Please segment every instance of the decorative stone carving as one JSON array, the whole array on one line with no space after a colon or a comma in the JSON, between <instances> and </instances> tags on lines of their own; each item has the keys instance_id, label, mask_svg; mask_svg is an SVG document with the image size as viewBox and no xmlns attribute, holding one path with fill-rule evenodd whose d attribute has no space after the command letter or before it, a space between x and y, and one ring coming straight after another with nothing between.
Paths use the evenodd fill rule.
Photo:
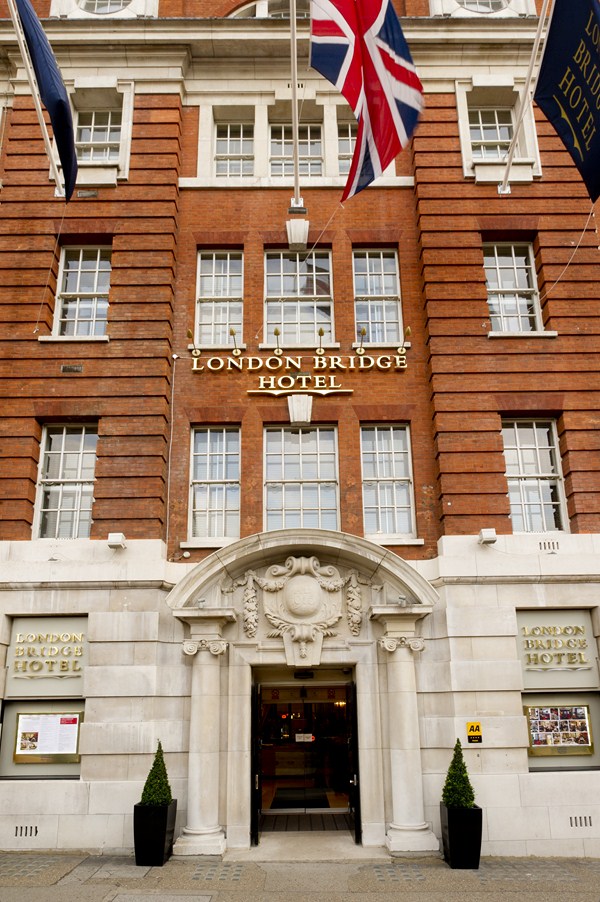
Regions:
<instances>
[{"instance_id":1,"label":"decorative stone carving","mask_svg":"<svg viewBox=\"0 0 600 902\"><path fill-rule=\"evenodd\" d=\"M256 634L258 619L258 605L256 589L251 571L248 576L246 587L243 594L243 621L244 629L247 635L252 639Z\"/></svg>"},{"instance_id":2,"label":"decorative stone carving","mask_svg":"<svg viewBox=\"0 0 600 902\"><path fill-rule=\"evenodd\" d=\"M408 648L413 652L423 651L425 647L424 639L417 637L398 637L384 636L379 639L379 644L381 648L388 652L393 653L400 647L404 648Z\"/></svg>"},{"instance_id":3,"label":"decorative stone carving","mask_svg":"<svg viewBox=\"0 0 600 902\"><path fill-rule=\"evenodd\" d=\"M248 638L253 639L257 636L260 610L274 629L266 634L267 638L282 637L288 663L292 666L314 666L320 662L323 638L338 635L332 628L342 618L344 601L348 630L352 637L359 636L364 622L365 588L370 601L381 593L384 586L372 583L353 569L343 576L335 567L322 565L316 557L288 557L284 565L272 565L263 576L250 569L231 583L220 588L225 596L235 595L242 589L241 596L237 596L243 607L243 629Z\"/></svg>"},{"instance_id":4,"label":"decorative stone carving","mask_svg":"<svg viewBox=\"0 0 600 902\"><path fill-rule=\"evenodd\" d=\"M229 586L223 586L222 589L223 594L230 595L234 593L236 589L243 588L243 627L246 634L249 638L255 638L258 624L258 605L257 592L255 582L258 579L254 571L249 570L240 578L236 580Z\"/></svg>"},{"instance_id":5,"label":"decorative stone carving","mask_svg":"<svg viewBox=\"0 0 600 902\"><path fill-rule=\"evenodd\" d=\"M323 637L337 635L332 628L342 617L342 590L346 581L333 566L322 567L316 557L289 557L283 566L276 564L267 570L266 578L253 577L263 591L263 605L265 616L274 628L268 635L269 638L282 637L288 666L314 666L320 664Z\"/></svg>"},{"instance_id":6,"label":"decorative stone carving","mask_svg":"<svg viewBox=\"0 0 600 902\"><path fill-rule=\"evenodd\" d=\"M356 571L351 571L348 577L348 583L346 595L346 603L347 619L350 632L354 637L359 635L362 622L362 592L359 583L359 578Z\"/></svg>"},{"instance_id":7,"label":"decorative stone carving","mask_svg":"<svg viewBox=\"0 0 600 902\"><path fill-rule=\"evenodd\" d=\"M226 652L228 644L226 640L212 638L208 639L186 640L183 643L183 650L184 654L191 656L195 655L199 651L207 651L216 656L222 655Z\"/></svg>"}]
</instances>

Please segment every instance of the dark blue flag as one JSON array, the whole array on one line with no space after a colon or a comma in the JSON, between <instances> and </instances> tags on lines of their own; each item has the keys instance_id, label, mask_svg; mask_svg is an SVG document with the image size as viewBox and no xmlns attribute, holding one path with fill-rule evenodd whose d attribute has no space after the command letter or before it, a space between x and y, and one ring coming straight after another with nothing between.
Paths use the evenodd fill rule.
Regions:
<instances>
[{"instance_id":1,"label":"dark blue flag","mask_svg":"<svg viewBox=\"0 0 600 902\"><path fill-rule=\"evenodd\" d=\"M597 0L556 0L534 97L566 147L580 172L592 201L600 197L600 6Z\"/></svg>"},{"instance_id":2,"label":"dark blue flag","mask_svg":"<svg viewBox=\"0 0 600 902\"><path fill-rule=\"evenodd\" d=\"M15 0L36 78L42 102L49 114L56 144L64 175L66 202L70 199L76 182L77 166L72 115L67 93L54 55L41 24L29 0Z\"/></svg>"}]
</instances>

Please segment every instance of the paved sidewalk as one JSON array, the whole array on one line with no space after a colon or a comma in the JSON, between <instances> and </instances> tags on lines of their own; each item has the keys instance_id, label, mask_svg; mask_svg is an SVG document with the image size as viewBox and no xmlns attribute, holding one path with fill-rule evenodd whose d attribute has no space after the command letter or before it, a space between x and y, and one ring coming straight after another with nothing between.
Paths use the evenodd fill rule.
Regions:
<instances>
[{"instance_id":1,"label":"paved sidewalk","mask_svg":"<svg viewBox=\"0 0 600 902\"><path fill-rule=\"evenodd\" d=\"M439 857L424 858L354 857L344 861L296 861L250 860L250 852L244 858L171 858L163 868L136 867L132 858L63 853L0 852L0 902L107 902L398 902L465 902L469 900L527 902L600 902L600 859L484 858L478 871L450 870Z\"/></svg>"}]
</instances>

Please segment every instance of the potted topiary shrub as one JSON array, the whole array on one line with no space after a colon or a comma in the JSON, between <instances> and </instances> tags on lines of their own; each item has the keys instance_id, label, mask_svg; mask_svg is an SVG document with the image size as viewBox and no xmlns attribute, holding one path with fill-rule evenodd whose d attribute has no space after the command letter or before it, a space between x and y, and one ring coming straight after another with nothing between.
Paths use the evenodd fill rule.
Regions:
<instances>
[{"instance_id":1,"label":"potted topiary shrub","mask_svg":"<svg viewBox=\"0 0 600 902\"><path fill-rule=\"evenodd\" d=\"M140 802L134 805L134 844L136 865L145 866L162 866L172 854L177 804L177 800L172 798L161 742L159 740L153 763L145 783Z\"/></svg>"},{"instance_id":2,"label":"potted topiary shrub","mask_svg":"<svg viewBox=\"0 0 600 902\"><path fill-rule=\"evenodd\" d=\"M482 809L474 803L475 796L464 759L460 740L456 739L453 756L448 769L440 803L443 852L445 861L454 869L475 869L479 867L482 833Z\"/></svg>"}]
</instances>

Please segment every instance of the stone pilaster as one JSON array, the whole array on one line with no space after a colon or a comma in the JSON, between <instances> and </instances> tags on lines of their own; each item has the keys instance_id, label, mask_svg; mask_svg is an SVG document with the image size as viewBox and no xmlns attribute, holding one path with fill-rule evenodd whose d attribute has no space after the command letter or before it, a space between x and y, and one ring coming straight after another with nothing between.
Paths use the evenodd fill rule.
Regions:
<instances>
[{"instance_id":1,"label":"stone pilaster","mask_svg":"<svg viewBox=\"0 0 600 902\"><path fill-rule=\"evenodd\" d=\"M183 653L194 657L192 677L188 778L187 823L174 846L174 855L218 855L224 852L226 845L225 834L219 820L220 770L220 712L221 706L220 661L227 651L228 644L220 635L224 624L236 619L232 609L182 609L175 612L175 616L189 623L191 636L183 642Z\"/></svg>"},{"instance_id":2,"label":"stone pilaster","mask_svg":"<svg viewBox=\"0 0 600 902\"><path fill-rule=\"evenodd\" d=\"M395 608L381 606L370 609L370 617L382 623L385 633L379 640L379 646L386 655L387 689L387 710L385 710L389 740L389 763L392 785L392 817L386 837L386 844L390 852L438 851L439 843L430 826L424 819L421 754L416 693L416 681L414 655L425 648L424 640L415 635L417 621L431 610L422 606Z\"/></svg>"}]
</instances>

